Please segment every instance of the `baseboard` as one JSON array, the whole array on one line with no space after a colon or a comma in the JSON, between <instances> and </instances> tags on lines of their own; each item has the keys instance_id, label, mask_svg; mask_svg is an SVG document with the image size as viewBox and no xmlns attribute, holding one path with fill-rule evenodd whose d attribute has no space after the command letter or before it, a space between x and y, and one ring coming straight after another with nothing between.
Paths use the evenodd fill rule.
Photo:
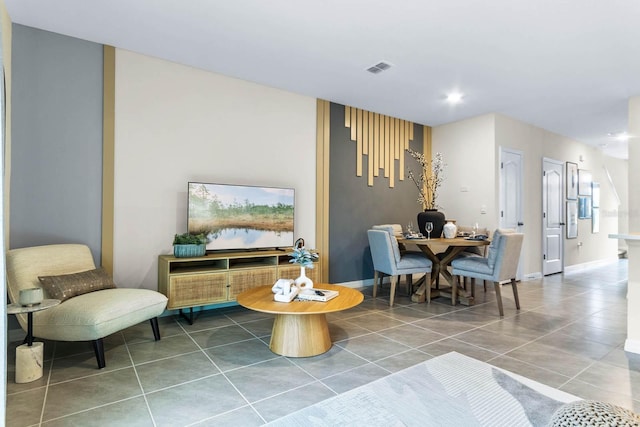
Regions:
<instances>
[{"instance_id":1,"label":"baseboard","mask_svg":"<svg viewBox=\"0 0 640 427\"><path fill-rule=\"evenodd\" d=\"M540 272L535 272L531 273L528 273L523 276L521 280L522 281L527 281L541 279L542 277L542 273Z\"/></svg>"},{"instance_id":2,"label":"baseboard","mask_svg":"<svg viewBox=\"0 0 640 427\"><path fill-rule=\"evenodd\" d=\"M636 340L628 339L625 340L624 350L631 353L640 354L640 341Z\"/></svg>"},{"instance_id":3,"label":"baseboard","mask_svg":"<svg viewBox=\"0 0 640 427\"><path fill-rule=\"evenodd\" d=\"M620 259L617 257L610 257L612 258L607 258L573 265L564 267L564 272L567 273L579 271L586 269L600 266L613 263L618 261Z\"/></svg>"},{"instance_id":4,"label":"baseboard","mask_svg":"<svg viewBox=\"0 0 640 427\"><path fill-rule=\"evenodd\" d=\"M355 281L338 283L334 283L334 284L346 287L358 289L368 286L372 286L374 283L373 279L366 279L360 280ZM423 277L423 274L414 274L412 280L414 284L418 280ZM383 276L383 284L390 284L390 276Z\"/></svg>"}]
</instances>

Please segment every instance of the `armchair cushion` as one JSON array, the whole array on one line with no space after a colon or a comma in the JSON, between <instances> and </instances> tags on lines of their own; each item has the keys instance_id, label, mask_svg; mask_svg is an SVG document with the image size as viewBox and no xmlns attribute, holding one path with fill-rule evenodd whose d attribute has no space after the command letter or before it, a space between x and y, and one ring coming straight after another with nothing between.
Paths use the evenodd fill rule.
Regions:
<instances>
[{"instance_id":1,"label":"armchair cushion","mask_svg":"<svg viewBox=\"0 0 640 427\"><path fill-rule=\"evenodd\" d=\"M89 341L104 337L162 314L167 304L167 298L163 294L145 289L117 288L97 291L88 293L71 298L53 308L34 313L33 320L34 335L41 338L64 341Z\"/></svg>"},{"instance_id":2,"label":"armchair cushion","mask_svg":"<svg viewBox=\"0 0 640 427\"><path fill-rule=\"evenodd\" d=\"M96 269L70 274L50 276L39 276L38 278L43 287L51 298L58 299L62 302L70 298L87 293L105 289L117 288L106 271L101 267Z\"/></svg>"}]
</instances>

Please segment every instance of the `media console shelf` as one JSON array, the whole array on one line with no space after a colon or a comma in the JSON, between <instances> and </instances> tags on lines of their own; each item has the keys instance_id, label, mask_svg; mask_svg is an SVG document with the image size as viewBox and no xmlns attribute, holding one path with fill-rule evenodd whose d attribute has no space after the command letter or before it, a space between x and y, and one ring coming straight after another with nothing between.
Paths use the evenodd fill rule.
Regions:
<instances>
[{"instance_id":1,"label":"media console shelf","mask_svg":"<svg viewBox=\"0 0 640 427\"><path fill-rule=\"evenodd\" d=\"M173 310L178 309L181 315L193 325L193 307L234 302L239 293L257 286L271 285L281 278L294 279L300 275L300 266L289 262L290 258L286 253L292 250L285 251L272 251L224 252L209 254L201 257L185 258L177 258L172 255L160 255L158 263L158 290L168 297L167 309ZM319 282L320 268L306 269L306 275L315 282ZM188 308L190 313L188 318L182 310Z\"/></svg>"}]
</instances>

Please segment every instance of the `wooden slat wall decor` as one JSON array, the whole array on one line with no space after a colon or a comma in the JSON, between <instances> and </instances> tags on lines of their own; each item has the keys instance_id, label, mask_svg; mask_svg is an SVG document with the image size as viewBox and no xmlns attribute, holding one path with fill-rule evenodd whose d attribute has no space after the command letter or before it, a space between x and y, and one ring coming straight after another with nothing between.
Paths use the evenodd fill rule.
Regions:
<instances>
[{"instance_id":1,"label":"wooden slat wall decor","mask_svg":"<svg viewBox=\"0 0 640 427\"><path fill-rule=\"evenodd\" d=\"M329 278L329 191L330 141L330 102L325 100L317 99L317 129L316 152L316 248L320 255L319 265L317 266L318 276L317 282L328 282ZM349 107L345 110L345 122L355 122L355 117L351 114L353 113ZM354 134L352 129L352 139Z\"/></svg>"},{"instance_id":2,"label":"wooden slat wall decor","mask_svg":"<svg viewBox=\"0 0 640 427\"><path fill-rule=\"evenodd\" d=\"M389 187L394 188L396 176L396 160L398 160L398 179L403 181L405 177L404 152L409 148L409 141L414 140L414 123L407 121L351 107L345 105L345 127L350 128L351 141L356 141L356 176L363 176L363 156L367 156L367 168L368 172L367 181L369 186L373 186L374 177L378 177L382 168L385 177L389 179Z\"/></svg>"}]
</instances>

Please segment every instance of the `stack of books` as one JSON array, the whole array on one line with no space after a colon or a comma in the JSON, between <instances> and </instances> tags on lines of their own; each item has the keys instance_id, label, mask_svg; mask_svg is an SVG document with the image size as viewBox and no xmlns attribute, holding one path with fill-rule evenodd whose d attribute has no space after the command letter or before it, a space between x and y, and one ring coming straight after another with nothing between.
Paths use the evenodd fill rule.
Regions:
<instances>
[{"instance_id":1,"label":"stack of books","mask_svg":"<svg viewBox=\"0 0 640 427\"><path fill-rule=\"evenodd\" d=\"M306 289L299 292L296 299L302 300L317 301L325 302L330 300L338 296L339 292L337 291L321 289Z\"/></svg>"}]
</instances>

